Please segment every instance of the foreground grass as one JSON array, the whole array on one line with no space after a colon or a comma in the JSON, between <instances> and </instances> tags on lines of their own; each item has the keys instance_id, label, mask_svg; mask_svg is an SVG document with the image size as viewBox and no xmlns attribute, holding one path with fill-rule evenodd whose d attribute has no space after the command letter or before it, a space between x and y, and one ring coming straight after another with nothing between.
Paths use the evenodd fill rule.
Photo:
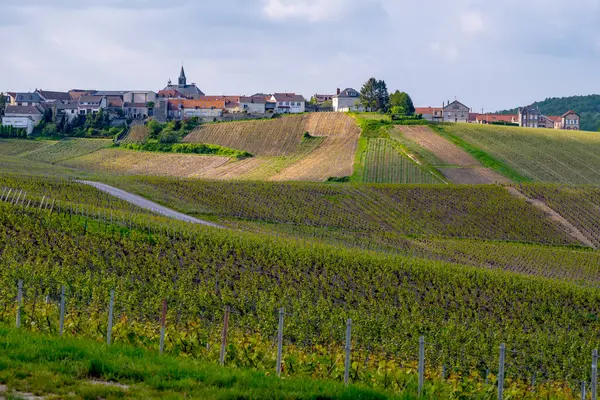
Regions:
<instances>
[{"instance_id":1,"label":"foreground grass","mask_svg":"<svg viewBox=\"0 0 600 400\"><path fill-rule=\"evenodd\" d=\"M118 345L108 346L95 342L77 339L63 339L0 326L0 384L6 385L10 391L46 396L50 398L87 399L113 399L118 398L141 399L161 398L246 399L412 399L411 395L395 396L354 386L346 387L339 383L311 380L289 379L282 380L264 373L220 367L187 359L160 356L155 353L135 348ZM13 398L19 398L18 393L13 393Z\"/></svg>"}]
</instances>

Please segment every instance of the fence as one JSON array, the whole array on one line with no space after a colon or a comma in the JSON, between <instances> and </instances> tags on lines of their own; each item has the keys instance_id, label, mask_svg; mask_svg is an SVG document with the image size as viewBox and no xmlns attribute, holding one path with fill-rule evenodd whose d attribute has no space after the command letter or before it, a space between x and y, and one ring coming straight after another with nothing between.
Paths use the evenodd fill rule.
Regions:
<instances>
[{"instance_id":1,"label":"fence","mask_svg":"<svg viewBox=\"0 0 600 400\"><path fill-rule=\"evenodd\" d=\"M352 379L352 373L358 374L358 367L353 367L353 361L363 360L355 351L367 353L365 364L372 353L360 343L360 339L353 337L353 319L348 319L345 325L345 333L343 341L343 381L346 385L358 379ZM288 317L294 317L281 307L276 312L271 322L276 333L274 346L269 348L276 360L273 372L280 377L286 364L285 355L285 322ZM425 395L426 371L431 378L436 370L435 365L428 366L426 351L441 351L436 343L426 341L425 336L420 336L415 351L418 355L416 372L418 383L418 392L419 396ZM495 381L491 379L492 373L491 368L487 368L484 378L486 384L492 384L496 386L498 399L503 399L507 369L511 366L507 361L507 357L518 352L508 349L505 344L501 343L498 348L498 356L497 373ZM229 351L233 348L228 343L232 330L232 323L231 316L236 313L226 306L223 310L223 318L220 331L219 364L223 366L227 365ZM27 302L29 302L29 310L33 310L31 304L37 302L38 291L28 300L24 281L20 278L16 284L17 293L15 303L15 327L24 328L24 316ZM590 379L580 381L576 385L581 394L581 399L588 399L597 400L597 378L598 350L593 350L591 360ZM62 285L56 297L47 294L45 298L45 304L49 305L58 302L59 336L65 336L65 330L67 295L67 286ZM116 291L112 288L109 292L106 317L106 329L103 334L108 345L113 344L113 330L116 313ZM160 308L160 317L158 322L159 334L158 352L164 354L167 331L167 322L168 302L165 298L156 308ZM446 365L441 365L441 372L437 378L443 381L449 378L449 372ZM35 310L27 313L26 321L32 326L36 325L34 316ZM536 374L532 373L528 390L536 391ZM386 357L410 360L410 356L404 357L396 355ZM50 314L47 310L41 313L48 319ZM4 302L4 310L11 309ZM88 313L83 313L83 318L87 318ZM0 319L7 316L0 313ZM339 331L344 330L341 325ZM269 356L264 354L263 359Z\"/></svg>"},{"instance_id":2,"label":"fence","mask_svg":"<svg viewBox=\"0 0 600 400\"><path fill-rule=\"evenodd\" d=\"M150 305L157 313L147 313L148 307L139 309L139 314L134 317L135 308L119 309L119 294L114 288L106 289L106 296L93 302L83 293L90 288L78 287L79 294L69 286L68 282L57 287L44 287L29 280L18 279L10 292L0 299L0 319L7 320L10 313L17 327L41 328L41 319L37 316L40 293L45 293L45 306L57 311L58 330L53 329L51 318L47 320L48 332L97 337L97 331L102 331L102 337L109 345L115 341L125 341L124 334L113 332L114 322L126 317L129 323L142 326L139 336L152 338L144 345L157 349L162 354L183 352L227 365L233 362L242 363L234 353L248 350L240 347L260 336L270 344L258 350L259 359L242 362L248 366L273 370L278 376L294 374L291 354L303 354L314 347L309 334L301 335L297 332L310 324L318 325L315 330L331 329L329 340L332 355L328 361L331 365L320 372L321 376L342 380L346 383L375 379L370 373L385 361L396 363L401 370L418 382L418 393L427 393L428 380L437 379L446 380L458 372L479 371L486 384L497 386L499 399L503 397L506 377L530 382L526 389L533 392L545 381L556 379L533 362L528 364L513 362L518 355L523 359L534 359L531 354L497 343L497 358L483 360L480 366L467 365L463 349L462 359L449 363L438 356L448 352L444 345L428 339L419 333L407 340L408 346L386 343L384 338L367 336L370 326L358 319L340 320L324 328L318 318L311 322L282 307L273 310L272 318L260 319L256 315L254 324L241 325L243 310L236 310L225 304L213 309L207 309L204 318L188 314L177 305L177 299L164 299L158 304ZM18 207L29 207L36 211L47 210L50 214L63 212L64 216L81 218L87 230L87 220L94 220L104 229L115 224L130 228L135 224L132 219L117 219L98 212L90 214L89 208L66 205L47 197L35 198L22 191L5 188L0 197L0 201L6 201ZM593 350L592 364L577 382L565 378L571 388L577 388L583 399L597 399L597 351ZM87 309L92 309L97 317L103 321L84 333L85 329L71 326L78 314L80 319L88 317ZM175 337L180 329L185 335L194 331L188 327L195 323L203 324L207 339ZM232 336L243 337L242 345L232 342ZM196 352L197 344L204 345L207 352ZM148 225L138 224L138 230L150 229ZM218 351L218 358L210 353L213 349ZM73 303L69 308L69 299L77 299ZM153 337L154 326L159 333Z\"/></svg>"}]
</instances>

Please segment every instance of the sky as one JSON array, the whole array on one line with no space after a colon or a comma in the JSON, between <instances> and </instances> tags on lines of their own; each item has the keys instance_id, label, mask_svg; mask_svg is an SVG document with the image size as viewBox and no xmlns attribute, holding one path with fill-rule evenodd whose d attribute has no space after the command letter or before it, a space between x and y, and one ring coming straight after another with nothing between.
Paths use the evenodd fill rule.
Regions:
<instances>
[{"instance_id":1,"label":"sky","mask_svg":"<svg viewBox=\"0 0 600 400\"><path fill-rule=\"evenodd\" d=\"M338 87L359 89L369 77L385 80L390 91L399 90L409 92L416 106L441 106L442 102L457 99L477 112L510 108L551 97L600 93L600 0L321 0L0 0L0 91L65 90L76 88L106 90L161 90L169 78L176 82L183 61L189 82L194 82L207 94L248 95L258 92L297 92L308 98L314 94L334 94Z\"/></svg>"}]
</instances>

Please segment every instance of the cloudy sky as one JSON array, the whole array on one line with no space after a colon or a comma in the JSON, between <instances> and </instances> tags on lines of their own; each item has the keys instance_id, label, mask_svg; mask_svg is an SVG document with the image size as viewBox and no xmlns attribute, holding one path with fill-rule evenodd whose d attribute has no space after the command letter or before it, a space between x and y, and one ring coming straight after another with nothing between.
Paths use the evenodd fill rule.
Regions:
<instances>
[{"instance_id":1,"label":"cloudy sky","mask_svg":"<svg viewBox=\"0 0 600 400\"><path fill-rule=\"evenodd\" d=\"M386 80L389 90L399 89L409 92L417 106L439 105L444 101L457 98L477 111L507 108L546 98L600 92L600 0L361 0L0 0L0 48L2 52L0 71L0 91L24 91L32 89L63 90L74 88L160 90L169 78L176 80L183 60L189 81L194 82L207 94L251 94L257 92L293 91L309 97L315 93L333 93L337 87L359 87L371 76Z\"/></svg>"}]
</instances>

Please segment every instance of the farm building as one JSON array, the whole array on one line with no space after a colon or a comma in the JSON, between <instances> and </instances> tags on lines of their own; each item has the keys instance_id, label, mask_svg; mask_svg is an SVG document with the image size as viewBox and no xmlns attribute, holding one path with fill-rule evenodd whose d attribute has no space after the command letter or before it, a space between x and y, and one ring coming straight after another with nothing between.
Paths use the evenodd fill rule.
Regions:
<instances>
[{"instance_id":1,"label":"farm building","mask_svg":"<svg viewBox=\"0 0 600 400\"><path fill-rule=\"evenodd\" d=\"M452 102L448 101L447 105L443 107L443 122L468 122L469 117L470 109L459 101L456 100Z\"/></svg>"},{"instance_id":2,"label":"farm building","mask_svg":"<svg viewBox=\"0 0 600 400\"><path fill-rule=\"evenodd\" d=\"M425 107L419 107L414 109L417 115L422 115L422 118L428 121L439 122L443 121L443 108Z\"/></svg>"}]
</instances>

